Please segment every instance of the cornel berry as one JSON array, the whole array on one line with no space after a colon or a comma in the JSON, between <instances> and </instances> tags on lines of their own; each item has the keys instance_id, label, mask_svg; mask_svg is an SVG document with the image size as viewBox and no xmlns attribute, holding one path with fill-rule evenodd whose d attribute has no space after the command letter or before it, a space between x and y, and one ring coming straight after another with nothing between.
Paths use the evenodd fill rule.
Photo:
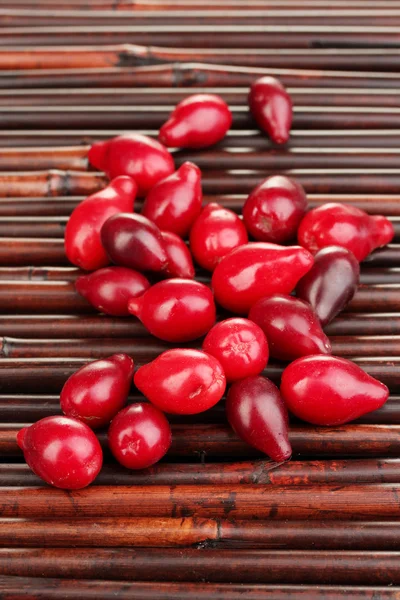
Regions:
<instances>
[{"instance_id":1,"label":"cornel berry","mask_svg":"<svg viewBox=\"0 0 400 600\"><path fill-rule=\"evenodd\" d=\"M131 299L128 305L129 312L138 317L151 334L165 341L172 342L185 342L193 340L205 335L214 324L216 319L216 310L211 290L203 284L192 280L178 279L169 279L158 283L149 288L142 296Z\"/></svg>"},{"instance_id":2,"label":"cornel berry","mask_svg":"<svg viewBox=\"0 0 400 600\"><path fill-rule=\"evenodd\" d=\"M203 342L203 350L218 359L224 370L228 383L254 375L258 375L267 365L269 354L267 340L262 330L256 323L244 318L232 318L217 323L208 333Z\"/></svg>"},{"instance_id":3,"label":"cornel berry","mask_svg":"<svg viewBox=\"0 0 400 600\"><path fill-rule=\"evenodd\" d=\"M223 396L226 385L226 378L222 367L216 358L204 352L191 349L173 349L163 353L150 363L139 368L134 377L134 383L149 401L162 410L174 414L196 414L204 411L215 405Z\"/></svg>"},{"instance_id":4,"label":"cornel berry","mask_svg":"<svg viewBox=\"0 0 400 600\"><path fill-rule=\"evenodd\" d=\"M70 262L85 270L94 270L108 265L110 261L104 249L101 241L100 232L103 225L112 215L123 212L132 212L137 191L137 185L131 178L122 176L116 178L104 189L88 197L74 209L68 221L65 232L65 252Z\"/></svg>"},{"instance_id":5,"label":"cornel berry","mask_svg":"<svg viewBox=\"0 0 400 600\"><path fill-rule=\"evenodd\" d=\"M200 213L202 201L201 176L201 170L194 164L186 161L176 172L161 181L152 188L148 194L143 205L142 214L156 224L161 230L170 231L182 237L187 236L194 221Z\"/></svg>"},{"instance_id":6,"label":"cornel berry","mask_svg":"<svg viewBox=\"0 0 400 600\"><path fill-rule=\"evenodd\" d=\"M51 416L42 419L29 427L25 427L18 432L17 437L18 446L22 449L26 462L35 474L49 484L62 489L73 490L84 488L94 481L102 466L103 456L100 444L95 434L85 423L73 418L61 416Z\"/></svg>"},{"instance_id":7,"label":"cornel berry","mask_svg":"<svg viewBox=\"0 0 400 600\"><path fill-rule=\"evenodd\" d=\"M225 136L232 123L232 114L227 104L220 96L212 94L194 94L181 101L175 108L167 121L161 128L159 134L159 141L169 147L184 148L203 148L216 144Z\"/></svg>"},{"instance_id":8,"label":"cornel berry","mask_svg":"<svg viewBox=\"0 0 400 600\"><path fill-rule=\"evenodd\" d=\"M141 469L150 467L161 459L167 452L171 444L171 430L167 419L163 413L153 405L144 402L130 405L118 413L113 420L108 431L108 439L110 450L119 463L130 469Z\"/></svg>"},{"instance_id":9,"label":"cornel berry","mask_svg":"<svg viewBox=\"0 0 400 600\"><path fill-rule=\"evenodd\" d=\"M363 261L373 250L389 243L394 238L394 229L392 224L386 217L378 215L371 216L358 208L347 204L329 203L311 210L301 221L298 232L298 240L300 244L314 254L323 247L335 245L345 247L354 254L358 261Z\"/></svg>"},{"instance_id":10,"label":"cornel berry","mask_svg":"<svg viewBox=\"0 0 400 600\"><path fill-rule=\"evenodd\" d=\"M112 266L100 269L92 273L78 277L75 283L75 287L79 294L89 301L98 311L103 312L108 315L117 316L127 316L130 314L128 310L128 302L132 297L139 296L151 286L145 276L137 271L123 267Z\"/></svg>"},{"instance_id":11,"label":"cornel berry","mask_svg":"<svg viewBox=\"0 0 400 600\"><path fill-rule=\"evenodd\" d=\"M260 128L267 133L272 140L279 145L287 142L289 138L292 121L292 100L280 81L270 76L265 76L254 81L251 86L248 98L249 107L252 114Z\"/></svg>"},{"instance_id":12,"label":"cornel berry","mask_svg":"<svg viewBox=\"0 0 400 600\"><path fill-rule=\"evenodd\" d=\"M82 367L71 376L64 385L60 397L61 408L66 416L77 418L93 428L98 428L108 424L115 415L126 403L132 380L134 367L134 361L125 354L116 354L108 358L94 361Z\"/></svg>"},{"instance_id":13,"label":"cornel berry","mask_svg":"<svg viewBox=\"0 0 400 600\"><path fill-rule=\"evenodd\" d=\"M354 255L345 248L334 246L329 246L318 251L314 258L314 264L310 271L300 280L296 288L296 295L310 303L323 326L328 325L337 314L343 310L353 297L358 287L360 274L360 266Z\"/></svg>"},{"instance_id":14,"label":"cornel berry","mask_svg":"<svg viewBox=\"0 0 400 600\"><path fill-rule=\"evenodd\" d=\"M165 273L172 278L184 278L193 279L195 275L195 271L191 254L187 246L181 237L169 231L161 232L163 244L167 259L167 265L165 269Z\"/></svg>"},{"instance_id":15,"label":"cornel berry","mask_svg":"<svg viewBox=\"0 0 400 600\"><path fill-rule=\"evenodd\" d=\"M285 461L291 457L292 451L288 435L288 412L278 389L270 380L260 376L253 376L234 383L228 393L226 403L226 412L228 420L233 429L242 440L266 454L272 459L278 462Z\"/></svg>"},{"instance_id":16,"label":"cornel berry","mask_svg":"<svg viewBox=\"0 0 400 600\"><path fill-rule=\"evenodd\" d=\"M261 298L279 293L289 293L293 290L297 283L312 267L314 260L309 252L299 246L286 247L273 244L257 242L241 246L235 249L221 260L214 271L212 278L212 285L216 301L226 309L239 314L247 314L254 303Z\"/></svg>"},{"instance_id":17,"label":"cornel berry","mask_svg":"<svg viewBox=\"0 0 400 600\"><path fill-rule=\"evenodd\" d=\"M318 355L300 358L291 363L283 372L281 384L281 393L290 412L303 420L312 424L330 426L345 424L381 407L385 404L389 394L388 388L382 383L369 375L353 362L339 357Z\"/></svg>"},{"instance_id":18,"label":"cornel berry","mask_svg":"<svg viewBox=\"0 0 400 600\"><path fill-rule=\"evenodd\" d=\"M245 225L248 231L256 240L268 242L281 243L294 239L300 222L307 210L307 198L303 188L296 181L285 176L278 175L269 177L262 182L250 193L243 207L243 217Z\"/></svg>"},{"instance_id":19,"label":"cornel berry","mask_svg":"<svg viewBox=\"0 0 400 600\"><path fill-rule=\"evenodd\" d=\"M143 196L158 182L174 172L174 162L172 156L165 147L156 140L144 135L132 133L118 136L107 141L102 141L94 143L89 150L88 157L90 164L102 171L111 179L121 175L127 175L133 178L137 184L139 196Z\"/></svg>"},{"instance_id":20,"label":"cornel berry","mask_svg":"<svg viewBox=\"0 0 400 600\"><path fill-rule=\"evenodd\" d=\"M202 211L194 223L190 233L190 249L196 262L202 267L210 271L214 270L219 261L233 249L248 242L247 230L238 215L216 203L209 203Z\"/></svg>"},{"instance_id":21,"label":"cornel berry","mask_svg":"<svg viewBox=\"0 0 400 600\"><path fill-rule=\"evenodd\" d=\"M270 297L263 298L257 301L250 310L249 318L260 326L268 340L271 356L283 360L293 360L304 355L317 354L331 354L331 343L323 331L317 316L308 303L288 295L275 295Z\"/></svg>"}]
</instances>

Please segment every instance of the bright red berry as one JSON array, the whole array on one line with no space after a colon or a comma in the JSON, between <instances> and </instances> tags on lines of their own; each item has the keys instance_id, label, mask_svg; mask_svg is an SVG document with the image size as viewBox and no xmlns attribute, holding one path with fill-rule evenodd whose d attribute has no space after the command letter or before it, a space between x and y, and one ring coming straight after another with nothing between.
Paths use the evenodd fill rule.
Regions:
<instances>
[{"instance_id":1,"label":"bright red berry","mask_svg":"<svg viewBox=\"0 0 400 600\"><path fill-rule=\"evenodd\" d=\"M26 462L35 474L49 484L59 488L71 490L84 488L94 481L102 466L103 455L99 441L91 429L84 423L72 418L61 416L51 416L42 419L29 427L25 427L18 432L17 437L18 446L22 449Z\"/></svg>"},{"instance_id":2,"label":"bright red berry","mask_svg":"<svg viewBox=\"0 0 400 600\"><path fill-rule=\"evenodd\" d=\"M155 185L148 194L143 205L142 214L156 224L161 230L170 231L182 237L187 236L194 221L200 213L202 201L201 176L201 170L194 164L186 161L177 171Z\"/></svg>"},{"instance_id":3,"label":"bright red berry","mask_svg":"<svg viewBox=\"0 0 400 600\"><path fill-rule=\"evenodd\" d=\"M292 121L292 101L290 96L280 82L272 76L266 76L256 80L251 86L248 99L250 110L261 130L265 131L274 142L278 144L282 144L287 142L289 138Z\"/></svg>"},{"instance_id":4,"label":"bright red berry","mask_svg":"<svg viewBox=\"0 0 400 600\"><path fill-rule=\"evenodd\" d=\"M167 419L163 413L153 405L146 403L135 403L120 411L113 419L108 432L109 447L115 458L125 467L131 469L142 469L147 468L158 462L167 452L171 444L171 429Z\"/></svg>"},{"instance_id":5,"label":"bright red berry","mask_svg":"<svg viewBox=\"0 0 400 600\"><path fill-rule=\"evenodd\" d=\"M159 134L159 141L169 147L203 148L216 144L225 136L232 123L232 114L227 104L220 96L212 94L194 94L181 101L175 108L167 121L161 128Z\"/></svg>"},{"instance_id":6,"label":"bright red berry","mask_svg":"<svg viewBox=\"0 0 400 600\"><path fill-rule=\"evenodd\" d=\"M375 249L389 243L394 238L394 229L392 224L385 216L371 216L358 208L351 205L334 203L328 203L311 210L301 221L298 232L298 239L300 244L314 254L323 247L335 245L345 247L354 254L358 261L362 261Z\"/></svg>"},{"instance_id":7,"label":"bright red berry","mask_svg":"<svg viewBox=\"0 0 400 600\"><path fill-rule=\"evenodd\" d=\"M160 231L155 224L142 215L121 213L115 215L105 222L101 230L101 240L108 255L115 264L141 271L153 271L157 272L165 270L167 266L167 257L162 236Z\"/></svg>"},{"instance_id":8,"label":"bright red berry","mask_svg":"<svg viewBox=\"0 0 400 600\"><path fill-rule=\"evenodd\" d=\"M98 270L90 274L78 277L75 283L75 287L79 294L85 298L99 311L111 316L127 316L130 314L128 310L128 302L130 298L140 295L151 286L149 281L139 272L123 267L107 267Z\"/></svg>"},{"instance_id":9,"label":"bright red berry","mask_svg":"<svg viewBox=\"0 0 400 600\"><path fill-rule=\"evenodd\" d=\"M204 340L202 348L206 352L217 358L224 370L227 382L231 382L258 374L266 367L269 355L267 340L262 330L256 323L244 318L232 318L217 323L209 332Z\"/></svg>"},{"instance_id":10,"label":"bright red berry","mask_svg":"<svg viewBox=\"0 0 400 600\"><path fill-rule=\"evenodd\" d=\"M106 188L88 197L74 209L68 221L65 232L65 252L70 262L85 270L94 270L109 265L109 259L101 243L100 230L107 219L116 213L133 211L135 197L137 192L137 184L128 177L117 177Z\"/></svg>"},{"instance_id":11,"label":"bright red berry","mask_svg":"<svg viewBox=\"0 0 400 600\"><path fill-rule=\"evenodd\" d=\"M292 451L288 435L288 413L278 389L270 380L260 376L253 376L234 383L229 390L226 401L226 411L228 420L233 429L242 440L266 454L273 460L279 462L288 460L291 456Z\"/></svg>"},{"instance_id":12,"label":"bright red berry","mask_svg":"<svg viewBox=\"0 0 400 600\"><path fill-rule=\"evenodd\" d=\"M259 242L240 246L223 258L217 266L212 277L212 285L216 301L226 309L239 314L247 314L253 304L262 297L269 296L279 293L290 293L298 282L313 265L313 256L303 248L296 246L285 247L273 244Z\"/></svg>"},{"instance_id":13,"label":"bright red berry","mask_svg":"<svg viewBox=\"0 0 400 600\"><path fill-rule=\"evenodd\" d=\"M292 179L285 176L277 175L266 179L251 192L243 207L243 215L244 223L249 233L257 240L268 242L281 243L294 239L296 235L299 224L307 209L307 198L302 186Z\"/></svg>"},{"instance_id":14,"label":"bright red berry","mask_svg":"<svg viewBox=\"0 0 400 600\"><path fill-rule=\"evenodd\" d=\"M76 418L84 422L92 428L98 428L108 424L117 413L126 403L132 381L134 366L133 360L125 354L116 354L108 358L94 361L82 367L69 378L63 387L60 398L61 407L65 415Z\"/></svg>"},{"instance_id":15,"label":"bright red berry","mask_svg":"<svg viewBox=\"0 0 400 600\"><path fill-rule=\"evenodd\" d=\"M283 372L281 386L281 394L290 412L303 420L316 425L334 426L343 424L354 420L367 413L379 409L386 401L389 394L388 388L384 384L367 374L359 366L348 360L332 356L324 356L320 355L300 358L289 365Z\"/></svg>"},{"instance_id":16,"label":"bright red berry","mask_svg":"<svg viewBox=\"0 0 400 600\"><path fill-rule=\"evenodd\" d=\"M215 323L216 315L216 310L211 290L203 284L192 280L180 279L168 279L152 286L140 297L132 298L128 305L129 311L139 318L152 335L169 342L184 342L196 339L206 334Z\"/></svg>"},{"instance_id":17,"label":"bright red berry","mask_svg":"<svg viewBox=\"0 0 400 600\"><path fill-rule=\"evenodd\" d=\"M326 354L331 354L331 343L323 331L318 318L308 303L288 295L275 295L270 297L263 298L257 301L250 310L249 318L260 326L267 338L271 356L278 359L290 361L305 355Z\"/></svg>"},{"instance_id":18,"label":"bright red berry","mask_svg":"<svg viewBox=\"0 0 400 600\"><path fill-rule=\"evenodd\" d=\"M174 172L174 164L172 156L165 147L156 140L142 134L125 134L106 141L100 141L93 144L89 150L88 157L90 164L100 170L105 172L110 179L122 175L128 175L136 181L139 195L143 197L157 182Z\"/></svg>"},{"instance_id":19,"label":"bright red berry","mask_svg":"<svg viewBox=\"0 0 400 600\"><path fill-rule=\"evenodd\" d=\"M136 386L145 396L151 402L163 411L174 414L196 414L204 411L215 405L223 396L226 385L226 379L221 365L214 357L204 352L192 349L173 349L163 353L150 363L139 368L134 377L134 382Z\"/></svg>"},{"instance_id":20,"label":"bright red berry","mask_svg":"<svg viewBox=\"0 0 400 600\"><path fill-rule=\"evenodd\" d=\"M202 267L210 271L214 270L219 261L233 249L248 242L248 238L246 229L242 221L237 214L215 203L209 203L202 211L194 223L190 233L190 248L196 262Z\"/></svg>"},{"instance_id":21,"label":"bright red berry","mask_svg":"<svg viewBox=\"0 0 400 600\"><path fill-rule=\"evenodd\" d=\"M296 289L297 296L310 303L323 326L327 325L352 299L358 287L360 272L360 267L358 261L350 251L345 248L334 246L329 246L318 251L314 258L314 264L312 268L298 283Z\"/></svg>"},{"instance_id":22,"label":"bright red berry","mask_svg":"<svg viewBox=\"0 0 400 600\"><path fill-rule=\"evenodd\" d=\"M195 271L191 255L188 247L182 239L182 238L174 233L168 231L161 233L167 258L167 266L165 272L168 276L175 278L180 278L193 279L195 275Z\"/></svg>"}]
</instances>

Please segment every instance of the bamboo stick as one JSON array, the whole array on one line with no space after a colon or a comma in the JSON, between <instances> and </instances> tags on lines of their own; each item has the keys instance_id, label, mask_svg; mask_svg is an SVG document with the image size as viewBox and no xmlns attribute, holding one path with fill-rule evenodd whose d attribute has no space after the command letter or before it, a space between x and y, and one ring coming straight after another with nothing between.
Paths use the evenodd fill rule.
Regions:
<instances>
[{"instance_id":1,"label":"bamboo stick","mask_svg":"<svg viewBox=\"0 0 400 600\"><path fill-rule=\"evenodd\" d=\"M353 424L336 427L318 427L301 424L291 424L290 437L295 457L315 459L319 457L336 458L397 457L400 450L400 425ZM194 460L203 457L234 460L260 457L261 453L239 440L227 424L203 423L190 424L186 423L172 423L173 438L172 445L168 453L169 458L176 457ZM7 424L0 425L0 457L21 456L21 451L16 442L16 435L23 424ZM106 433L100 432L97 436L106 451L107 443ZM31 392L40 391L31 387ZM3 502L8 506L6 497ZM12 516L5 513L3 516Z\"/></svg>"},{"instance_id":2,"label":"bamboo stick","mask_svg":"<svg viewBox=\"0 0 400 600\"><path fill-rule=\"evenodd\" d=\"M124 548L127 553L125 560L121 558L122 548L112 552L104 549L88 551L88 557L93 562L98 558L101 565L107 555L115 567L107 567L107 572L116 572L115 580L121 578L121 563L130 564L124 579L131 581L178 581L234 583L339 584L396 585L400 584L399 552L362 552L362 567L359 553L346 551L298 551L254 549L221 549L208 548L200 552L195 548L186 548L184 552L177 548L138 548L134 551ZM0 536L11 548L19 538L24 546L42 543L45 547L53 543L53 548L65 543L72 543L78 547L84 545L77 526L87 533L87 546L104 544L108 547L116 546L118 538L121 546L140 545L140 540L144 540L143 546L147 546L156 533L155 528L159 522L160 545L165 546L164 538L172 538L172 544L178 545L201 544L210 544L215 541L215 547L224 545L225 529L238 530L246 528L246 523L236 522L229 527L223 522L221 540L216 531L218 526L215 520L184 519L137 520L137 528L130 519L100 519L94 523L82 519L75 522L67 521L49 521L49 528L52 533L45 537L45 522L0 521ZM53 557L57 557L69 556L66 552L54 550ZM15 525L15 539L10 530ZM27 554L28 565L34 565ZM15 568L11 562L9 570L13 572ZM103 574L95 576L106 578ZM146 536L146 524L149 528ZM41 550L36 555L41 557Z\"/></svg>"},{"instance_id":3,"label":"bamboo stick","mask_svg":"<svg viewBox=\"0 0 400 600\"><path fill-rule=\"evenodd\" d=\"M242 600L244 594L247 600L290 600L294 598L312 600L337 600L351 596L353 600L374 600L378 597L382 600L398 600L400 588L396 587L391 588L375 586L371 587L359 586L319 586L283 585L241 584L177 583L125 582L99 581L95 580L87 581L16 577L1 577L0 585L9 600L49 600L62 595L64 600L74 599L79 595L80 600L90 600L94 597L104 600L114 600L117 595L120 600L142 600L146 598L154 600L168 600L172 597L176 600L220 600L226 598L230 600Z\"/></svg>"},{"instance_id":4,"label":"bamboo stick","mask_svg":"<svg viewBox=\"0 0 400 600\"><path fill-rule=\"evenodd\" d=\"M203 181L203 191L207 194L249 193L262 179L272 174L282 174L294 177L302 184L307 192L321 194L359 194L365 192L371 194L395 194L400 184L400 177L397 169L370 169L367 173L362 169L290 169L281 171L258 171L248 170L233 172L210 171L204 174ZM54 170L36 171L20 173L0 173L0 196L5 197L41 197L46 196L90 194L97 191L107 184L104 174Z\"/></svg>"},{"instance_id":5,"label":"bamboo stick","mask_svg":"<svg viewBox=\"0 0 400 600\"><path fill-rule=\"evenodd\" d=\"M155 486L143 488L139 486L98 486L70 492L47 487L35 488L2 488L1 517L37 518L116 517L189 517L218 517L246 519L296 520L303 519L317 520L322 519L377 520L398 518L400 510L398 497L399 486L395 484L371 484L343 486L288 486L260 487L251 485L241 486ZM145 493L147 502L142 501Z\"/></svg>"},{"instance_id":6,"label":"bamboo stick","mask_svg":"<svg viewBox=\"0 0 400 600\"><path fill-rule=\"evenodd\" d=\"M383 459L361 459L296 461L294 460L278 465L267 460L221 463L160 463L150 468L137 471L125 469L117 464L105 464L93 485L168 485L172 480L178 485L284 485L289 486L317 484L332 484L341 485L375 483L400 483L400 459L381 458ZM47 486L44 482L33 473L25 463L0 463L0 486L12 487Z\"/></svg>"}]
</instances>

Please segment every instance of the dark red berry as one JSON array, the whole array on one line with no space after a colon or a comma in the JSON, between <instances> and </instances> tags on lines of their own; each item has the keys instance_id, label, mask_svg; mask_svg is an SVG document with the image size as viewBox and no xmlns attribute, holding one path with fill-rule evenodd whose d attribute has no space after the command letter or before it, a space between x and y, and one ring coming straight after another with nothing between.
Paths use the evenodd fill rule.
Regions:
<instances>
[{"instance_id":1,"label":"dark red berry","mask_svg":"<svg viewBox=\"0 0 400 600\"><path fill-rule=\"evenodd\" d=\"M265 76L256 80L251 86L248 99L250 110L257 123L262 130L266 132L273 141L278 144L282 144L287 142L289 138L292 121L292 115L293 111L291 98L281 83L273 77L269 76Z\"/></svg>"}]
</instances>

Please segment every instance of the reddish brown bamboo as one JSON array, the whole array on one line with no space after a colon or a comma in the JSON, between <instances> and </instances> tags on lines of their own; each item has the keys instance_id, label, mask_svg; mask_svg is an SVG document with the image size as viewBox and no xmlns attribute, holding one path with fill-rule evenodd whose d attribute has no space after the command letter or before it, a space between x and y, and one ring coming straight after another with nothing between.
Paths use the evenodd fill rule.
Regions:
<instances>
[{"instance_id":1,"label":"reddish brown bamboo","mask_svg":"<svg viewBox=\"0 0 400 600\"><path fill-rule=\"evenodd\" d=\"M212 49L170 48L150 46L139 46L131 44L122 44L117 46L87 47L72 46L64 47L42 47L25 50L5 49L0 52L0 66L1 70L24 69L97 68L115 66L135 66L155 64L162 62L189 61L199 60L209 63L256 67L270 67L312 68L354 70L373 70L386 71L394 70L398 63L398 50L389 48L385 49L338 49L333 53L324 49L298 50L285 49L276 51L261 48L245 51L238 49ZM341 12L347 13L346 7L341 7ZM379 10L376 15L381 15L383 11ZM330 14L325 11L325 18Z\"/></svg>"},{"instance_id":2,"label":"reddish brown bamboo","mask_svg":"<svg viewBox=\"0 0 400 600\"><path fill-rule=\"evenodd\" d=\"M186 516L249 519L293 520L304 519L317 520L322 519L377 520L398 518L400 511L398 496L399 486L395 484L371 484L343 486L288 486L261 487L252 485L240 486L155 486L145 488L138 486L98 486L70 492L47 487L35 488L2 488L1 517L39 518L114 517L182 517ZM142 501L146 493L146 502Z\"/></svg>"},{"instance_id":3,"label":"reddish brown bamboo","mask_svg":"<svg viewBox=\"0 0 400 600\"><path fill-rule=\"evenodd\" d=\"M34 197L49 196L47 197L70 195L87 195L95 192L104 187L108 183L103 174L95 173L87 173L57 170L49 170L47 171L36 171L16 174L11 172L0 174L0 193L2 197Z\"/></svg>"},{"instance_id":4,"label":"reddish brown bamboo","mask_svg":"<svg viewBox=\"0 0 400 600\"><path fill-rule=\"evenodd\" d=\"M66 580L17 577L1 577L0 582L1 586L7 596L7 600L40 600L53 598L60 593L65 600L75 599L78 593L80 600L90 600L94 594L104 600L112 600L117 596L122 600L141 600L148 598L154 600L170 600L172 596L176 600L220 600L224 598L231 600L242 600L243 596L248 600L290 600L294 598L312 600L335 600L348 598L350 593L353 600L374 600L378 597L382 600L397 600L400 592L399 588L353 586L349 587L337 586L323 586L281 585L243 584L177 583L126 582Z\"/></svg>"},{"instance_id":5,"label":"reddish brown bamboo","mask_svg":"<svg viewBox=\"0 0 400 600\"><path fill-rule=\"evenodd\" d=\"M400 425L353 424L336 427L318 427L301 424L291 424L290 437L295 457L308 458L325 457L329 458L368 457L397 457L400 450ZM239 440L227 424L203 423L190 424L184 423L172 423L173 437L172 445L168 453L168 457L183 457L198 460L202 457L234 460L260 456L262 454ZM4 424L0 429L0 456L21 456L21 451L16 442L16 435L22 424ZM105 432L99 433L99 440L107 451L107 440Z\"/></svg>"},{"instance_id":6,"label":"reddish brown bamboo","mask_svg":"<svg viewBox=\"0 0 400 600\"><path fill-rule=\"evenodd\" d=\"M137 471L128 470L115 463L105 464L93 485L168 485L172 480L178 485L247 485L287 485L332 484L341 485L373 483L400 483L400 459L384 459L372 459L291 461L278 465L267 460L221 463L160 463L148 469ZM5 464L0 463L0 487L23 486L46 486L45 482L36 476L26 464L18 463Z\"/></svg>"},{"instance_id":7,"label":"reddish brown bamboo","mask_svg":"<svg viewBox=\"0 0 400 600\"><path fill-rule=\"evenodd\" d=\"M375 168L394 169L400 167L400 154L398 150L392 149L371 151L371 149L340 149L321 148L312 152L308 149L297 149L294 153L289 150L261 151L252 152L245 148L240 152L232 152L228 150L221 150L204 152L192 152L188 151L177 154L175 162L177 166L188 160L196 163L201 169L219 169L223 170L240 169L265 170L347 168ZM86 157L89 147L75 146L77 147L43 147L20 149L0 148L0 170L5 171L25 171L55 169L68 170L87 170L88 166ZM334 116L340 117L342 124L346 117L342 112ZM122 113L120 108L119 114L126 115L125 106ZM135 116L142 118L142 111ZM400 118L400 109L396 119ZM359 115L364 119L367 115ZM133 110L138 107L129 107ZM315 122L315 113L312 117ZM102 120L98 114L101 124ZM158 125L162 123L161 119Z\"/></svg>"}]
</instances>

